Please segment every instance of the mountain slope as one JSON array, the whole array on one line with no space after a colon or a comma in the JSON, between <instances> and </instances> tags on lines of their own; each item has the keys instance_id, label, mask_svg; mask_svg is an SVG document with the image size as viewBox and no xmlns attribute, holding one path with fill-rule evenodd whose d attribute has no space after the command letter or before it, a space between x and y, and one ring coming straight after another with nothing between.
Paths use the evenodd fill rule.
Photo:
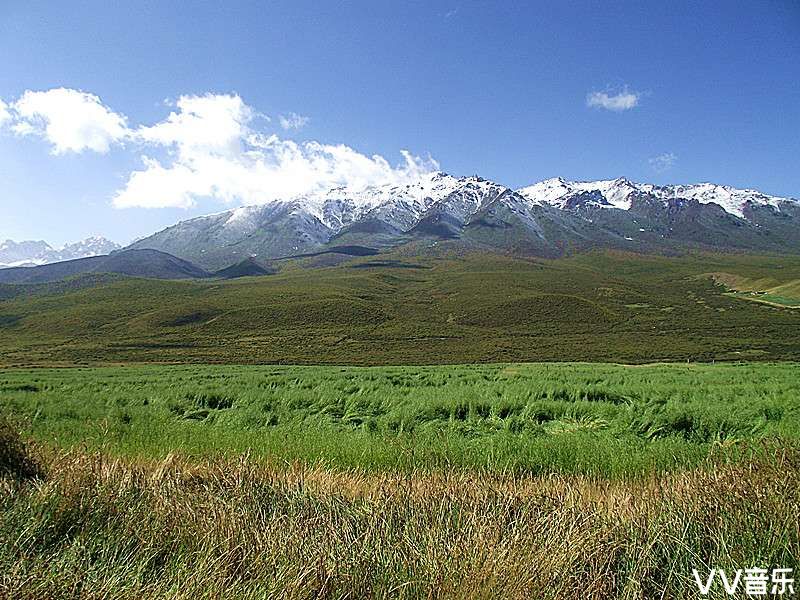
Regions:
<instances>
[{"instance_id":1,"label":"mountain slope","mask_svg":"<svg viewBox=\"0 0 800 600\"><path fill-rule=\"evenodd\" d=\"M277 202L261 206L244 207L223 213L201 217L179 223L131 245L129 249L153 249L175 255L211 270L218 270L251 258L276 258L316 250L330 239L331 229L323 224L314 214L296 202Z\"/></svg>"},{"instance_id":2,"label":"mountain slope","mask_svg":"<svg viewBox=\"0 0 800 600\"><path fill-rule=\"evenodd\" d=\"M33 267L19 267L0 270L0 283L26 284L51 282L78 275L93 273L113 273L131 276L158 279L184 279L210 277L209 273L184 260L162 252L153 250L126 250L109 255L83 258Z\"/></svg>"},{"instance_id":3,"label":"mountain slope","mask_svg":"<svg viewBox=\"0 0 800 600\"><path fill-rule=\"evenodd\" d=\"M224 279L234 279L244 277L261 276L275 274L275 270L269 270L263 267L252 259L250 258L214 273L213 276Z\"/></svg>"}]
</instances>

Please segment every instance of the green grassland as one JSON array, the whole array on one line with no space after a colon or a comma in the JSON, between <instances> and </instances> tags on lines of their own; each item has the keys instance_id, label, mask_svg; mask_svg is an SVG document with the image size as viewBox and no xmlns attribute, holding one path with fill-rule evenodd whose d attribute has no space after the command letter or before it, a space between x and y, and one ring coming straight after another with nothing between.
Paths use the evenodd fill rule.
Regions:
<instances>
[{"instance_id":1,"label":"green grassland","mask_svg":"<svg viewBox=\"0 0 800 600\"><path fill-rule=\"evenodd\" d=\"M0 364L7 366L149 362L328 364L378 365L534 361L595 361L637 363L659 361L800 360L800 312L734 298L710 274L726 273L749 279L770 278L776 285L800 280L800 258L697 254L677 257L647 256L608 252L583 254L559 260L524 260L494 255L460 254L443 250L435 259L401 254L360 258L326 266L315 258L284 265L280 274L228 281L163 281L103 276L30 286L0 285Z\"/></svg>"},{"instance_id":2,"label":"green grassland","mask_svg":"<svg viewBox=\"0 0 800 600\"><path fill-rule=\"evenodd\" d=\"M623 476L657 472L694 465L714 450L731 450L756 439L794 439L800 436L800 367L793 364L654 365L633 367L598 364L509 364L501 365L408 367L150 366L109 368L10 370L0 371L0 410L22 420L36 439L65 448L80 445L136 456L162 457L174 451L195 455L248 453L281 461L300 460L334 467L376 470L462 468Z\"/></svg>"},{"instance_id":3,"label":"green grassland","mask_svg":"<svg viewBox=\"0 0 800 600\"><path fill-rule=\"evenodd\" d=\"M8 369L0 371L0 411L13 423L0 426L0 597L121 599L392 598L633 599L698 597L691 569L800 567L800 366L791 363L614 365L610 364L511 364L399 367L145 365L120 367ZM719 585L708 598L728 598Z\"/></svg>"}]
</instances>

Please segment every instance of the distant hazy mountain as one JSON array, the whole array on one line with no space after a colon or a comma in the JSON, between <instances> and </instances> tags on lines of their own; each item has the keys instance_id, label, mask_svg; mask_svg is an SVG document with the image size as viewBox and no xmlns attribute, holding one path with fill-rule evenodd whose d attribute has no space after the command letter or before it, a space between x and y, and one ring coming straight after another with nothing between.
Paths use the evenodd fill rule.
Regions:
<instances>
[{"instance_id":1,"label":"distant hazy mountain","mask_svg":"<svg viewBox=\"0 0 800 600\"><path fill-rule=\"evenodd\" d=\"M114 251L120 249L120 246L102 237L93 237L55 249L43 241L31 241L15 242L10 240L0 243L0 267L31 266L48 264L63 261L109 254Z\"/></svg>"},{"instance_id":2,"label":"distant hazy mountain","mask_svg":"<svg viewBox=\"0 0 800 600\"><path fill-rule=\"evenodd\" d=\"M431 173L406 186L376 186L359 191L337 188L323 194L245 207L185 221L131 244L130 248L163 250L214 271L252 258L258 261L318 251L333 246L361 246L381 248L422 241L429 245L442 242L474 248L529 255L552 256L589 248L612 248L646 252L698 248L800 253L800 201L772 196L753 190L743 190L712 184L661 186L631 182L624 178L587 182L569 182L557 177L517 190L475 176L456 178L444 173Z\"/></svg>"}]
</instances>

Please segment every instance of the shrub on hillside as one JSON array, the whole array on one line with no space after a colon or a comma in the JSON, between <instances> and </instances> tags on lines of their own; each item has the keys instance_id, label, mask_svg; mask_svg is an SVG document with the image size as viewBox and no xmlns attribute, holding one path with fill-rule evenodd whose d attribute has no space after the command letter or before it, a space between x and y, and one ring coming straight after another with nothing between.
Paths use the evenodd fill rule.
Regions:
<instances>
[{"instance_id":1,"label":"shrub on hillside","mask_svg":"<svg viewBox=\"0 0 800 600\"><path fill-rule=\"evenodd\" d=\"M39 478L43 475L41 465L33 456L28 446L21 437L17 429L4 417L0 417L0 477L9 477L20 480Z\"/></svg>"}]
</instances>

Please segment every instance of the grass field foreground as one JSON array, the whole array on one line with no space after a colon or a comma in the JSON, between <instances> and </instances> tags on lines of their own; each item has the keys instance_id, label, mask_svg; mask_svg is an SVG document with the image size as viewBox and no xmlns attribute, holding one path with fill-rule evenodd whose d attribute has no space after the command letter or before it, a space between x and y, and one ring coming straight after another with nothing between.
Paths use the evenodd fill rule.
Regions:
<instances>
[{"instance_id":1,"label":"grass field foreground","mask_svg":"<svg viewBox=\"0 0 800 600\"><path fill-rule=\"evenodd\" d=\"M616 599L689 598L698 595L691 569L800 568L800 366L792 363L619 365L574 363L415 367L141 366L0 371L0 412L11 419L0 423L0 597L117 599L408 598ZM720 586L708 598L727 598Z\"/></svg>"},{"instance_id":2,"label":"grass field foreground","mask_svg":"<svg viewBox=\"0 0 800 600\"><path fill-rule=\"evenodd\" d=\"M800 448L765 444L754 458L740 463L715 462L713 456L697 470L616 482L583 476L525 475L491 471L455 472L368 473L357 469L337 470L300 463L269 465L245 457L205 460L171 455L161 460L126 459L78 449L42 454L37 463L41 479L31 481L5 474L0 483L0 595L25 600L66 597L135 599L378 598L531 598L550 599L689 598L698 595L691 569L800 566ZM720 587L709 598L726 597Z\"/></svg>"}]
</instances>

